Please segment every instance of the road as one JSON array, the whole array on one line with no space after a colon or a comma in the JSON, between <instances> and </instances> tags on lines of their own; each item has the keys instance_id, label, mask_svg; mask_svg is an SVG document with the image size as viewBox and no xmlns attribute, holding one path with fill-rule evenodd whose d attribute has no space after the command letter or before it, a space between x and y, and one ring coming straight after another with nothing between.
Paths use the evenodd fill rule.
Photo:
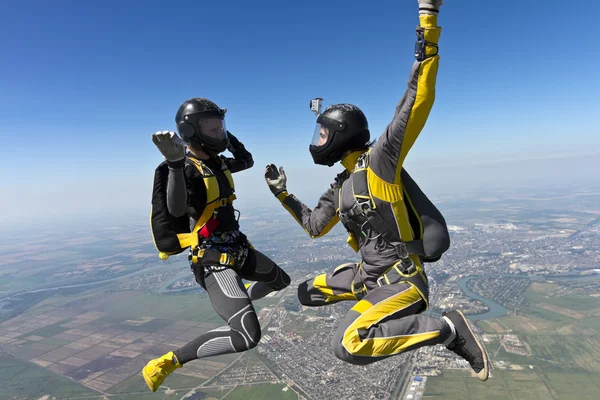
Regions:
<instances>
[{"instance_id":1,"label":"road","mask_svg":"<svg viewBox=\"0 0 600 400\"><path fill-rule=\"evenodd\" d=\"M390 400L404 399L405 393L407 387L410 382L410 375L413 370L415 360L416 352L411 352L408 357L396 379L396 384L391 392Z\"/></svg>"}]
</instances>

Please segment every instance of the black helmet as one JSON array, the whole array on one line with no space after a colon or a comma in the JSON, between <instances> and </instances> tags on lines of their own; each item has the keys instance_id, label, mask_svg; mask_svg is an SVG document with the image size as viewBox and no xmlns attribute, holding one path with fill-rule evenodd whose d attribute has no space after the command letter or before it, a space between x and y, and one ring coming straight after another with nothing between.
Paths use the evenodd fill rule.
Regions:
<instances>
[{"instance_id":1,"label":"black helmet","mask_svg":"<svg viewBox=\"0 0 600 400\"><path fill-rule=\"evenodd\" d=\"M331 166L342 159L342 155L349 150L359 149L366 146L370 139L370 133L367 120L363 112L356 106L349 104L338 104L329 106L322 114L319 114L312 142L309 149L316 164Z\"/></svg>"},{"instance_id":2,"label":"black helmet","mask_svg":"<svg viewBox=\"0 0 600 400\"><path fill-rule=\"evenodd\" d=\"M219 107L213 102L204 98L192 98L183 103L180 107L175 117L178 131L184 141L193 145L210 153L218 153L223 152L226 148L228 141L224 118L226 110Z\"/></svg>"}]
</instances>

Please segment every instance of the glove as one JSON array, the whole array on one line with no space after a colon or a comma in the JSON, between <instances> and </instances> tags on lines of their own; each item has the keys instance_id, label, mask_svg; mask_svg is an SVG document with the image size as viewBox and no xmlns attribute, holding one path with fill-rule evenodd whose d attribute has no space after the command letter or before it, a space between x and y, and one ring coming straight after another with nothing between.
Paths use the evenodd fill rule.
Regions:
<instances>
[{"instance_id":1,"label":"glove","mask_svg":"<svg viewBox=\"0 0 600 400\"><path fill-rule=\"evenodd\" d=\"M444 0L418 0L419 10L419 14L422 15L432 15L437 16L439 12L440 6L442 5L443 1Z\"/></svg>"},{"instance_id":2,"label":"glove","mask_svg":"<svg viewBox=\"0 0 600 400\"><path fill-rule=\"evenodd\" d=\"M185 144L183 141L176 133L167 131L158 131L152 135L152 140L162 154L168 162L174 162L182 160L185 158Z\"/></svg>"},{"instance_id":3,"label":"glove","mask_svg":"<svg viewBox=\"0 0 600 400\"><path fill-rule=\"evenodd\" d=\"M287 179L284 171L282 166L277 171L277 167L273 164L266 166L265 175L265 179L272 193L276 196L283 192L287 190L286 185Z\"/></svg>"},{"instance_id":4,"label":"glove","mask_svg":"<svg viewBox=\"0 0 600 400\"><path fill-rule=\"evenodd\" d=\"M235 152L242 147L243 147L242 143L231 133L227 131L228 140L227 149L229 151L233 154L235 155Z\"/></svg>"}]
</instances>

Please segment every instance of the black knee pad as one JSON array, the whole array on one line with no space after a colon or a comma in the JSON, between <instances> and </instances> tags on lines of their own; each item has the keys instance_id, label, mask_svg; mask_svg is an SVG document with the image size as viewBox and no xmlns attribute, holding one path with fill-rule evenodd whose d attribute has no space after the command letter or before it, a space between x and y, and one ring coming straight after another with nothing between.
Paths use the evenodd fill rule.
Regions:
<instances>
[{"instance_id":1,"label":"black knee pad","mask_svg":"<svg viewBox=\"0 0 600 400\"><path fill-rule=\"evenodd\" d=\"M311 294L310 296L309 287L309 282L311 281L304 281L298 285L297 293L298 299L302 305L308 306L312 305Z\"/></svg>"},{"instance_id":2,"label":"black knee pad","mask_svg":"<svg viewBox=\"0 0 600 400\"><path fill-rule=\"evenodd\" d=\"M277 280L270 285L276 290L281 290L285 288L290 285L291 281L291 279L287 273L282 269L278 269L280 274Z\"/></svg>"},{"instance_id":3,"label":"black knee pad","mask_svg":"<svg viewBox=\"0 0 600 400\"><path fill-rule=\"evenodd\" d=\"M279 268L276 264L273 264L273 269L265 276L265 280L269 286L278 291L283 289L287 287L291 283L291 279L287 273L283 269Z\"/></svg>"}]
</instances>

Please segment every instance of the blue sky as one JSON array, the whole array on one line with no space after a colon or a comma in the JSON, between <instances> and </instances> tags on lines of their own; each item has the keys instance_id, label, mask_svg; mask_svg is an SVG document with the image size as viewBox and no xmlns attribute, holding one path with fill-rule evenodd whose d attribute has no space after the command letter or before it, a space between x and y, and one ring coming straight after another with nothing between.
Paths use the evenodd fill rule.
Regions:
<instances>
[{"instance_id":1,"label":"blue sky","mask_svg":"<svg viewBox=\"0 0 600 400\"><path fill-rule=\"evenodd\" d=\"M3 188L0 198L0 221L8 224L42 216L75 215L91 210L99 215L116 211L148 211L153 169L162 159L149 137L155 130L174 129L174 114L181 103L189 97L209 97L228 110L227 126L254 153L256 168L237 175L241 201L273 201L262 177L265 163L283 164L288 174L291 191L306 196L306 203L314 202L338 169L314 166L308 150L315 120L307 105L312 97L323 97L326 103L349 102L360 106L367 114L373 136L378 136L392 116L396 104L404 92L413 57L414 28L418 22L416 1L300 1L111 1L10 1L0 4L0 154ZM527 2L519 1L478 2L447 0L439 19L442 30L436 103L427 124L406 162L425 186L435 190L436 182L465 179L470 182L490 182L477 163L505 163L494 171L506 180L521 178L519 159L556 159L552 172L540 164L536 177L552 180L557 170L565 180L572 174L583 174L596 164L600 134L600 79L597 74L599 61L596 20L600 6L595 2L575 5L566 1ZM566 155L579 159L584 152L590 163L570 162Z\"/></svg>"}]
</instances>

